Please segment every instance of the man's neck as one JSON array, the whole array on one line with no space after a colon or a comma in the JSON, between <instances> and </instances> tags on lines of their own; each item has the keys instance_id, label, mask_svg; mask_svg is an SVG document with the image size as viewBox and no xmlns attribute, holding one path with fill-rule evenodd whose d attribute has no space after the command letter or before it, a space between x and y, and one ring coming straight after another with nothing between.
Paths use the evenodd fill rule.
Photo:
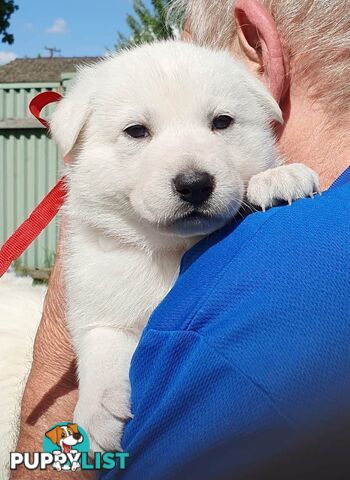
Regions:
<instances>
[{"instance_id":1,"label":"man's neck","mask_svg":"<svg viewBox=\"0 0 350 480\"><path fill-rule=\"evenodd\" d=\"M350 164L350 122L349 113L346 120L345 115L337 119L334 113L327 112L323 110L313 101L307 101L294 98L290 110L288 118L280 139L280 149L285 158L288 163L296 162L300 162L305 164L314 170L319 174L321 182L321 186L323 190L327 189L341 174Z\"/></svg>"}]
</instances>

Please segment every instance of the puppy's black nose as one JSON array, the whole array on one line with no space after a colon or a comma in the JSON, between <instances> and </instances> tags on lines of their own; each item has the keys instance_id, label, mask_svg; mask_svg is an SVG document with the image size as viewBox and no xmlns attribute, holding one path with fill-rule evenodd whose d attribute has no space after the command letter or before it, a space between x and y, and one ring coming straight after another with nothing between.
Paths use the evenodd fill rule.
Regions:
<instances>
[{"instance_id":1,"label":"puppy's black nose","mask_svg":"<svg viewBox=\"0 0 350 480\"><path fill-rule=\"evenodd\" d=\"M81 436L81 434L79 433L73 433L73 438L76 440L80 440Z\"/></svg>"},{"instance_id":2,"label":"puppy's black nose","mask_svg":"<svg viewBox=\"0 0 350 480\"><path fill-rule=\"evenodd\" d=\"M215 181L213 176L206 172L191 171L193 172L183 173L176 176L173 181L174 187L176 191L182 200L194 204L200 204L207 200L211 195L215 186Z\"/></svg>"}]
</instances>

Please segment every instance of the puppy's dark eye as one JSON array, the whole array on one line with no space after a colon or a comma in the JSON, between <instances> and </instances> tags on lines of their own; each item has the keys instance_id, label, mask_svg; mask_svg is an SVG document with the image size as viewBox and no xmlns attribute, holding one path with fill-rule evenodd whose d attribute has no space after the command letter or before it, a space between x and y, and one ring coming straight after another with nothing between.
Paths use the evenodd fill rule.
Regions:
<instances>
[{"instance_id":1,"label":"puppy's dark eye","mask_svg":"<svg viewBox=\"0 0 350 480\"><path fill-rule=\"evenodd\" d=\"M149 136L149 132L147 128L145 126L141 125L134 125L125 129L124 131L128 136L136 139L140 139L145 138Z\"/></svg>"},{"instance_id":2,"label":"puppy's dark eye","mask_svg":"<svg viewBox=\"0 0 350 480\"><path fill-rule=\"evenodd\" d=\"M234 119L231 117L227 115L221 115L214 118L214 119L212 123L212 129L215 130L223 130L228 128L234 123Z\"/></svg>"},{"instance_id":3,"label":"puppy's dark eye","mask_svg":"<svg viewBox=\"0 0 350 480\"><path fill-rule=\"evenodd\" d=\"M64 437L66 436L64 432L62 432L61 435L62 438L66 438Z\"/></svg>"}]
</instances>

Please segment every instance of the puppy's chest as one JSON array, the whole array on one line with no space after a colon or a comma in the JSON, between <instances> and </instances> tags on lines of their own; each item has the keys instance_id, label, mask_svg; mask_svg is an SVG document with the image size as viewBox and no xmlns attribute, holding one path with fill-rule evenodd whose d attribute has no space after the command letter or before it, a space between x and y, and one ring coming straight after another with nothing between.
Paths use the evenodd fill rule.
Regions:
<instances>
[{"instance_id":1,"label":"puppy's chest","mask_svg":"<svg viewBox=\"0 0 350 480\"><path fill-rule=\"evenodd\" d=\"M101 248L101 242L90 242L86 239L80 239L78 248L78 238L71 237L66 246L66 273L69 321L73 330L79 324L108 325L114 327L128 328L138 331L143 329L153 311L168 292L177 278L178 270L182 252L162 253L156 253L150 254L131 247Z\"/></svg>"}]
</instances>

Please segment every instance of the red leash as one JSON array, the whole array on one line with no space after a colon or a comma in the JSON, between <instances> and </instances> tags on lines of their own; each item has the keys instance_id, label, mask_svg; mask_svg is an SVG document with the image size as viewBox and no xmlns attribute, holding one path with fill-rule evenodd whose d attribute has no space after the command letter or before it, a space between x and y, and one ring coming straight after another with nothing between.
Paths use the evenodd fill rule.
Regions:
<instances>
[{"instance_id":1,"label":"red leash","mask_svg":"<svg viewBox=\"0 0 350 480\"><path fill-rule=\"evenodd\" d=\"M47 226L57 214L64 202L67 191L67 189L64 177L62 177L54 187L39 204L25 221L21 224L0 249L0 278L5 273L13 261L20 257L23 253ZM32 114L47 128L49 128L48 122L40 116L42 109L49 104L59 101L62 97L58 92L43 92L38 95L30 102L29 109Z\"/></svg>"}]
</instances>

